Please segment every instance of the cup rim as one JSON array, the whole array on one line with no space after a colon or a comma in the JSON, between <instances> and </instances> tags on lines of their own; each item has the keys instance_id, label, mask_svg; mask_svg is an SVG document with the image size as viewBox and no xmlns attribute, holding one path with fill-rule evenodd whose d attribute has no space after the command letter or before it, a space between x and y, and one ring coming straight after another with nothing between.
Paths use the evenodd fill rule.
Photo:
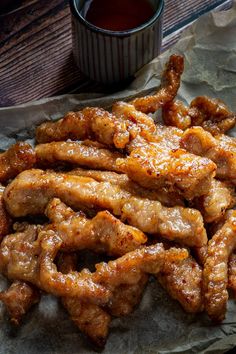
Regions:
<instances>
[{"instance_id":1,"label":"cup rim","mask_svg":"<svg viewBox=\"0 0 236 354\"><path fill-rule=\"evenodd\" d=\"M73 14L77 19L92 30L93 32L107 34L105 35L112 36L121 37L131 35L139 32L152 25L161 15L163 11L164 7L164 0L159 0L159 6L152 17L150 19L139 26L128 30L120 31L113 31L101 28L94 25L85 19L80 13L78 9L76 4L76 0L70 0L70 7Z\"/></svg>"}]
</instances>

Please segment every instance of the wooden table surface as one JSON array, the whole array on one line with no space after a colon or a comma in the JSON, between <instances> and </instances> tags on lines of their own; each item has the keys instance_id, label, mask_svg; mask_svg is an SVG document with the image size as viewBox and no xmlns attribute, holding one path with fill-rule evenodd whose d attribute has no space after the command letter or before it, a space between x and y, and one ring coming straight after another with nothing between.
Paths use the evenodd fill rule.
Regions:
<instances>
[{"instance_id":1,"label":"wooden table surface","mask_svg":"<svg viewBox=\"0 0 236 354\"><path fill-rule=\"evenodd\" d=\"M15 105L49 96L73 92L105 91L105 89L97 84L88 80L81 74L74 61L72 53L70 9L67 0L36 0L32 1L25 1L26 7L0 17L0 107ZM229 8L233 1L211 0L188 0L184 1L178 0L165 0L163 51L176 41L182 29L203 14L215 8Z\"/></svg>"}]
</instances>

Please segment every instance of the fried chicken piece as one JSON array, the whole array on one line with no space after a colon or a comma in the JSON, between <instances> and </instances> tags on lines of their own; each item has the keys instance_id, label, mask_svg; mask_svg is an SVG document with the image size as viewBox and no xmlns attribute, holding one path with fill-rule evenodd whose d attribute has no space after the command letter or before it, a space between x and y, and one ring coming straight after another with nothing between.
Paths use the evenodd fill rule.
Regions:
<instances>
[{"instance_id":1,"label":"fried chicken piece","mask_svg":"<svg viewBox=\"0 0 236 354\"><path fill-rule=\"evenodd\" d=\"M14 280L19 280L30 283L47 292L61 296L69 294L72 296L76 296L82 299L88 299L93 302L98 303L103 303L108 301L110 294L104 287L94 283L88 275L84 276L77 272L68 274L66 277L57 272L55 266L50 263L51 275L43 271L43 266L47 267L47 236L44 231L40 231L41 228L34 225L28 225L24 231L9 235L4 238L0 247L0 270L7 278ZM42 255L43 252L44 261L41 272L39 274L39 267ZM51 242L55 241L55 249L59 244L59 237L51 238ZM50 233L54 235L53 231L47 231ZM58 277L53 277L55 273Z\"/></svg>"},{"instance_id":2,"label":"fried chicken piece","mask_svg":"<svg viewBox=\"0 0 236 354\"><path fill-rule=\"evenodd\" d=\"M228 108L221 100L210 98L206 96L199 96L194 99L188 108L180 100L172 101L167 104L163 107L163 119L165 124L177 127L184 130L193 126L201 126L208 131L213 135L223 134L234 127L236 123L236 115L228 109Z\"/></svg>"},{"instance_id":3,"label":"fried chicken piece","mask_svg":"<svg viewBox=\"0 0 236 354\"><path fill-rule=\"evenodd\" d=\"M176 299L181 304L185 311L191 313L195 313L199 312L203 310L202 282L202 269L198 264L193 257L190 256L181 262L170 261L166 261L162 270L158 273L157 278L161 285L165 288L172 298Z\"/></svg>"},{"instance_id":4,"label":"fried chicken piece","mask_svg":"<svg viewBox=\"0 0 236 354\"><path fill-rule=\"evenodd\" d=\"M200 158L181 149L170 149L163 146L163 140L159 143L148 143L140 137L134 145L128 157L124 159L117 159L117 164L119 164L121 170L127 174L129 178L140 184L142 187L156 189L165 188L176 191L188 199L205 194L209 187L212 179L214 177L216 167L213 162L206 158Z\"/></svg>"},{"instance_id":5,"label":"fried chicken piece","mask_svg":"<svg viewBox=\"0 0 236 354\"><path fill-rule=\"evenodd\" d=\"M77 297L83 300L87 300L97 304L103 304L108 302L111 296L110 292L104 287L96 283L92 279L92 275L87 269L80 272L72 272L65 274L58 271L56 266L53 262L62 244L61 238L52 230L48 230L39 232L40 245L39 264L39 274L40 282L43 286L44 290L56 296L66 296Z\"/></svg>"},{"instance_id":6,"label":"fried chicken piece","mask_svg":"<svg viewBox=\"0 0 236 354\"><path fill-rule=\"evenodd\" d=\"M192 153L197 155L204 156L214 161L217 166L216 176L221 179L225 180L229 180L229 182L236 184L236 139L225 135L220 135L213 137L210 133L205 131L202 127L194 127L193 128L187 129L184 133L180 143L183 148Z\"/></svg>"},{"instance_id":7,"label":"fried chicken piece","mask_svg":"<svg viewBox=\"0 0 236 354\"><path fill-rule=\"evenodd\" d=\"M209 242L208 247L208 254L204 265L203 276L203 288L205 295L205 308L210 318L218 323L223 320L225 316L228 297L227 287L228 283L228 260L236 245L236 210L232 210L227 213L225 222L221 229L216 232L216 233Z\"/></svg>"},{"instance_id":8,"label":"fried chicken piece","mask_svg":"<svg viewBox=\"0 0 236 354\"><path fill-rule=\"evenodd\" d=\"M191 127L192 123L191 111L190 110L187 106L185 106L183 102L178 100L174 100L176 101L171 101L166 104L162 109L162 118L164 122L167 126L171 126L176 127L182 130L186 130L187 128Z\"/></svg>"},{"instance_id":9,"label":"fried chicken piece","mask_svg":"<svg viewBox=\"0 0 236 354\"><path fill-rule=\"evenodd\" d=\"M188 257L188 253L186 249L172 248L168 250L165 250L162 244L156 244L151 246L147 246L128 253L121 257L113 261L109 261L108 263L101 263L96 265L96 270L93 274L93 280L97 283L101 284L107 287L108 289L113 290L118 286L122 284L136 284L141 278L143 273L153 274L157 275L164 266L165 262L172 261L181 261Z\"/></svg>"},{"instance_id":10,"label":"fried chicken piece","mask_svg":"<svg viewBox=\"0 0 236 354\"><path fill-rule=\"evenodd\" d=\"M32 306L40 301L40 294L37 288L24 282L18 281L14 281L10 287L6 291L0 292L0 299L5 305L9 315L11 323L18 326L21 322L22 318L28 311Z\"/></svg>"},{"instance_id":11,"label":"fried chicken piece","mask_svg":"<svg viewBox=\"0 0 236 354\"><path fill-rule=\"evenodd\" d=\"M111 320L111 316L101 307L95 304L84 301L79 300L78 298L68 296L61 298L62 303L70 315L71 319L80 330L84 334L98 347L104 347L108 335L109 327ZM67 274L71 272L76 271L77 257L75 254L61 254L59 260L58 264L58 268L63 274Z\"/></svg>"},{"instance_id":12,"label":"fried chicken piece","mask_svg":"<svg viewBox=\"0 0 236 354\"><path fill-rule=\"evenodd\" d=\"M141 300L149 278L147 274L142 274L139 280L134 284L121 284L113 291L112 300L108 305L107 308L108 311L112 316L119 317L128 315L133 312L136 307L137 307Z\"/></svg>"},{"instance_id":13,"label":"fried chicken piece","mask_svg":"<svg viewBox=\"0 0 236 354\"><path fill-rule=\"evenodd\" d=\"M176 205L183 206L185 205L183 198L179 194L174 192L170 192L165 189L155 190L149 190L142 187L133 181L125 174L119 174L115 172L105 171L91 170L87 170L80 168L76 168L67 174L78 176L90 177L94 179L99 182L108 182L112 184L116 185L125 190L134 196L151 199L152 200L157 200L161 202L165 206L171 207Z\"/></svg>"},{"instance_id":14,"label":"fried chicken piece","mask_svg":"<svg viewBox=\"0 0 236 354\"><path fill-rule=\"evenodd\" d=\"M0 241L1 241L3 237L9 233L11 229L11 225L12 223L11 219L6 210L5 207L3 199L3 194L5 187L2 187L0 184Z\"/></svg>"},{"instance_id":15,"label":"fried chicken piece","mask_svg":"<svg viewBox=\"0 0 236 354\"><path fill-rule=\"evenodd\" d=\"M43 214L48 203L53 197L57 197L69 206L77 210L83 210L83 208L103 209L111 211L115 215L120 215L124 220L128 220L130 225L137 227L144 232L155 234L159 234L170 239L183 242L187 245L200 246L205 245L207 240L202 217L199 211L192 209L180 207L167 208L162 206L160 202L134 197L129 193L119 187L107 182L97 182L91 178L75 176L60 173L52 173L39 170L28 170L19 175L6 189L4 193L4 198L6 206L11 215L15 217L37 214Z\"/></svg>"},{"instance_id":16,"label":"fried chicken piece","mask_svg":"<svg viewBox=\"0 0 236 354\"><path fill-rule=\"evenodd\" d=\"M13 178L21 172L28 169L32 168L34 165L36 160L34 151L31 146L27 143L23 142L18 142L10 147L8 150L0 154L0 182L5 182L10 179Z\"/></svg>"},{"instance_id":17,"label":"fried chicken piece","mask_svg":"<svg viewBox=\"0 0 236 354\"><path fill-rule=\"evenodd\" d=\"M181 76L183 72L184 68L184 60L182 56L178 55L171 55L165 69L163 75L161 88L157 92L154 96L148 96L134 99L131 103L138 110L145 113L152 113L156 111L163 106L174 99L177 94L178 88L179 90Z\"/></svg>"},{"instance_id":18,"label":"fried chicken piece","mask_svg":"<svg viewBox=\"0 0 236 354\"><path fill-rule=\"evenodd\" d=\"M106 310L99 306L88 302L83 302L76 298L68 297L62 298L62 302L69 313L72 320L78 327L96 346L100 347L104 346L108 335L109 327L111 320L110 314L117 317L124 316L130 314L138 304L140 301L148 279L148 275L143 274L140 279L136 284L126 285L128 284L122 284L113 291L112 299L107 306ZM58 268L63 273L67 273L76 270L76 259L74 254L61 254L59 260Z\"/></svg>"},{"instance_id":19,"label":"fried chicken piece","mask_svg":"<svg viewBox=\"0 0 236 354\"><path fill-rule=\"evenodd\" d=\"M225 213L227 209L233 208L236 204L236 197L234 187L229 186L225 183L214 179L212 179L211 185L209 191L206 195L193 199L191 206L201 211L205 222L210 223L214 221L219 221Z\"/></svg>"},{"instance_id":20,"label":"fried chicken piece","mask_svg":"<svg viewBox=\"0 0 236 354\"><path fill-rule=\"evenodd\" d=\"M24 282L28 282L33 284L39 287L39 283L37 275L37 262L38 248L35 242L37 238L38 228L36 225L23 224L22 229L15 233L5 236L1 244L0 249L0 271L7 277L12 280L20 280Z\"/></svg>"},{"instance_id":21,"label":"fried chicken piece","mask_svg":"<svg viewBox=\"0 0 236 354\"><path fill-rule=\"evenodd\" d=\"M57 232L63 240L62 252L65 244L68 250L90 249L96 252L103 252L111 256L121 256L140 247L146 240L146 236L140 231L132 227L125 225L106 211L98 213L92 220L86 220L85 216L74 212L58 199L54 199L47 205L46 213L50 220L55 223L60 223L55 226ZM139 302L148 279L147 275L143 275L142 279L138 283L131 286L123 285L119 286L113 293L112 300L108 308L110 313L114 316L122 316L132 312L134 308ZM82 228L78 223L79 219L84 221Z\"/></svg>"},{"instance_id":22,"label":"fried chicken piece","mask_svg":"<svg viewBox=\"0 0 236 354\"><path fill-rule=\"evenodd\" d=\"M191 247L195 246L200 247L207 243L207 237L202 220L201 213L197 214L195 209L189 209L180 207L170 208L161 208L155 201L151 201L147 199L130 198L130 200L125 203L122 212L122 217L126 219L129 223L147 233L154 234L159 234L169 241L176 241ZM193 232L193 223L196 226ZM171 209L173 213L169 213ZM184 233L182 232L184 228Z\"/></svg>"},{"instance_id":23,"label":"fried chicken piece","mask_svg":"<svg viewBox=\"0 0 236 354\"><path fill-rule=\"evenodd\" d=\"M88 269L84 269L79 273L75 272L71 272L65 275L57 271L55 264L53 262L61 246L61 240L55 232L51 231L41 231L41 235L43 234L41 245L40 262L39 270L40 274L40 279L43 284L46 291L58 296L62 296L81 297L81 294L85 295L89 290L86 284L90 285L90 295L86 298L94 303L95 299L92 295L100 292L96 302L98 304L103 292L103 303L108 302L111 298L110 294L115 288L121 284L133 284L140 280L143 273L157 274L163 266L165 260L183 260L188 256L188 252L184 250L172 248L172 249L165 251L162 245L157 244L153 246L145 247L133 251L128 253L114 261L106 263L101 263L96 265L96 271L92 274ZM107 288L107 293L103 290ZM99 290L99 283L101 287ZM74 277L76 274L76 280Z\"/></svg>"},{"instance_id":24,"label":"fried chicken piece","mask_svg":"<svg viewBox=\"0 0 236 354\"><path fill-rule=\"evenodd\" d=\"M126 102L116 102L112 107L112 111L114 115L122 121L126 121L128 128L129 126L129 131L132 137L133 138L135 138L139 133L143 136L147 136L147 137L152 134L155 134L156 130L156 126L154 120L146 114L141 112L134 107L133 105Z\"/></svg>"},{"instance_id":25,"label":"fried chicken piece","mask_svg":"<svg viewBox=\"0 0 236 354\"><path fill-rule=\"evenodd\" d=\"M206 96L196 97L190 104L190 108L196 112L192 116L192 126L201 125L204 129L208 131L214 135L223 134L234 127L236 123L236 115L231 111L229 109L225 104L225 103L218 99L210 98Z\"/></svg>"},{"instance_id":26,"label":"fried chicken piece","mask_svg":"<svg viewBox=\"0 0 236 354\"><path fill-rule=\"evenodd\" d=\"M179 87L180 79L183 69L183 57L174 55L171 56L165 72L164 73L163 86L156 95L136 99L129 104L120 102L114 105L113 110L116 114L112 114L100 108L86 108L79 112L70 112L63 118L56 122L47 122L40 125L36 131L36 141L39 143L48 143L54 141L61 141L69 139L76 140L92 139L111 147L115 147L119 149L124 149L129 142L140 132L151 134L154 133L155 125L149 117L137 111L141 111L146 113L155 111L174 98Z\"/></svg>"},{"instance_id":27,"label":"fried chicken piece","mask_svg":"<svg viewBox=\"0 0 236 354\"><path fill-rule=\"evenodd\" d=\"M100 253L105 253L110 256L120 256L126 253L134 250L139 247L147 241L147 237L139 230L131 226L123 224L120 220L116 218L107 211L100 212L92 219L87 219L84 214L74 212L58 199L53 199L47 207L46 214L54 224L50 224L45 228L48 230L55 230L62 240L61 250L74 251L88 249Z\"/></svg>"},{"instance_id":28,"label":"fried chicken piece","mask_svg":"<svg viewBox=\"0 0 236 354\"><path fill-rule=\"evenodd\" d=\"M228 283L228 288L232 290L235 298L236 296L236 253L232 253L229 258L228 269L228 278L229 276Z\"/></svg>"},{"instance_id":29,"label":"fried chicken piece","mask_svg":"<svg viewBox=\"0 0 236 354\"><path fill-rule=\"evenodd\" d=\"M39 143L47 143L55 141L61 141L69 139L74 140L92 139L111 147L124 148L130 140L130 136L126 122L117 118L112 114L100 108L90 108L88 107L79 112L70 112L63 118L55 122L46 122L40 125L36 130L36 141Z\"/></svg>"},{"instance_id":30,"label":"fried chicken piece","mask_svg":"<svg viewBox=\"0 0 236 354\"><path fill-rule=\"evenodd\" d=\"M122 157L122 154L105 149L101 149L96 147L83 145L77 142L53 142L46 144L41 144L36 146L35 150L37 158L37 162L39 166L51 166L59 163L60 162L72 164L97 169L102 169L110 171L119 171L119 167L116 164L116 160Z\"/></svg>"}]
</instances>

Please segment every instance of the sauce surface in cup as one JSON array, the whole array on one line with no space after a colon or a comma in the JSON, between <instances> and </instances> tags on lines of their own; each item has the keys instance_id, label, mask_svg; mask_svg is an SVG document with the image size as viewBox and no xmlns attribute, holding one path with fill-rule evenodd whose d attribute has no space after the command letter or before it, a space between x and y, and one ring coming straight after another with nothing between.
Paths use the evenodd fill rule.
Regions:
<instances>
[{"instance_id":1,"label":"sauce surface in cup","mask_svg":"<svg viewBox=\"0 0 236 354\"><path fill-rule=\"evenodd\" d=\"M86 2L82 11L83 17L89 22L95 26L104 29L114 31L123 31L127 30L132 29L141 25L146 22L154 15L155 11L149 0L91 0Z\"/></svg>"}]
</instances>

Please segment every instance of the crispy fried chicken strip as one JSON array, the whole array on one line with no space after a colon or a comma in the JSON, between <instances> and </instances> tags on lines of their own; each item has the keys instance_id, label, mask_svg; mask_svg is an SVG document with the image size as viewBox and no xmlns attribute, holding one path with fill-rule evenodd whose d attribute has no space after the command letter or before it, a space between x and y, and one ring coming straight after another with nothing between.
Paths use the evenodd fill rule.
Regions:
<instances>
[{"instance_id":1,"label":"crispy fried chicken strip","mask_svg":"<svg viewBox=\"0 0 236 354\"><path fill-rule=\"evenodd\" d=\"M0 249L0 271L8 278L12 280L20 280L24 282L28 282L33 284L37 286L39 285L37 274L37 260L38 248L35 242L37 238L38 228L36 225L23 225L22 229L15 233L5 236L1 244Z\"/></svg>"},{"instance_id":2,"label":"crispy fried chicken strip","mask_svg":"<svg viewBox=\"0 0 236 354\"><path fill-rule=\"evenodd\" d=\"M213 162L206 158L199 158L192 154L187 153L186 150L180 149L170 149L164 146L162 141L159 143L148 143L143 139L139 137L133 145L129 156L124 159L118 159L117 162L120 166L121 170L127 174L130 178L144 187L155 189L165 188L176 191L181 194L187 199L192 199L193 197L205 194L209 187L212 179L214 177L216 167Z\"/></svg>"},{"instance_id":3,"label":"crispy fried chicken strip","mask_svg":"<svg viewBox=\"0 0 236 354\"><path fill-rule=\"evenodd\" d=\"M39 230L42 228L33 225L29 225L22 231L6 236L1 243L0 252L0 271L11 280L19 280L30 283L47 292L61 296L69 294L84 299L88 299L96 303L103 303L108 301L110 294L104 287L94 283L88 275L85 277L76 272L68 274L67 276L60 276L60 272L56 274L60 277L61 284L60 282L58 286L58 279L54 279L53 275L55 271L54 266L51 266L52 276L48 279L46 274L42 271L39 275L39 268L41 253L42 252L46 253L47 238L42 237L46 234L42 231ZM54 245L59 246L58 236Z\"/></svg>"},{"instance_id":4,"label":"crispy fried chicken strip","mask_svg":"<svg viewBox=\"0 0 236 354\"><path fill-rule=\"evenodd\" d=\"M157 276L158 280L171 296L173 298L177 300L181 304L185 311L191 313L195 313L199 312L203 310L202 282L202 269L198 264L193 257L190 256L181 262L170 261L166 261L162 270Z\"/></svg>"},{"instance_id":5,"label":"crispy fried chicken strip","mask_svg":"<svg viewBox=\"0 0 236 354\"><path fill-rule=\"evenodd\" d=\"M100 347L104 346L108 335L109 327L111 320L110 314L117 317L124 316L130 314L139 303L148 280L148 276L144 273L136 284L126 285L128 284L122 284L113 291L112 299L107 306L106 310L97 305L88 302L84 302L76 298L68 297L62 298L62 302L70 315L71 318L78 327L96 346ZM76 270L76 254L67 254L65 253L60 255L58 266L59 270L63 273L68 273Z\"/></svg>"},{"instance_id":6,"label":"crispy fried chicken strip","mask_svg":"<svg viewBox=\"0 0 236 354\"><path fill-rule=\"evenodd\" d=\"M115 161L123 155L117 152L113 152L107 149L94 147L95 146L87 146L77 142L53 142L46 144L41 144L36 146L35 150L37 158L37 164L40 166L51 166L59 163L60 162L81 166L97 169L112 171L119 171L119 168Z\"/></svg>"},{"instance_id":7,"label":"crispy fried chicken strip","mask_svg":"<svg viewBox=\"0 0 236 354\"><path fill-rule=\"evenodd\" d=\"M223 134L234 127L236 123L236 115L228 109L228 108L221 100L217 99L210 98L206 96L199 96L194 99L188 108L180 100L172 101L163 107L163 119L165 124L177 127L184 130L193 126L201 126L208 131L213 135Z\"/></svg>"},{"instance_id":8,"label":"crispy fried chicken strip","mask_svg":"<svg viewBox=\"0 0 236 354\"><path fill-rule=\"evenodd\" d=\"M65 203L76 210L87 208L103 209L111 211L114 215L120 215L124 220L128 220L130 225L137 227L144 232L155 234L159 234L171 240L175 240L183 242L187 245L202 247L207 242L206 231L205 231L201 214L196 210L177 206L172 208L163 207L160 202L134 197L129 193L119 187L107 182L97 182L91 178L46 172L41 170L30 170L22 173L7 187L4 193L4 199L8 210L12 216L16 217L25 216L31 214L43 214L48 202L54 197L60 198Z\"/></svg>"},{"instance_id":9,"label":"crispy fried chicken strip","mask_svg":"<svg viewBox=\"0 0 236 354\"><path fill-rule=\"evenodd\" d=\"M125 190L134 196L151 199L152 200L157 200L161 202L165 206L171 207L176 205L183 206L185 205L183 198L179 194L174 192L170 192L165 189L155 190L149 190L142 187L133 181L125 174L119 174L115 172L105 171L91 170L87 170L80 168L75 168L67 174L78 176L89 177L94 179L99 182L108 182L112 184L116 185Z\"/></svg>"},{"instance_id":10,"label":"crispy fried chicken strip","mask_svg":"<svg viewBox=\"0 0 236 354\"><path fill-rule=\"evenodd\" d=\"M229 258L236 245L236 210L227 212L226 220L220 231L219 229L209 242L208 247L208 254L204 265L203 278L203 288L205 295L205 308L211 319L218 322L223 320L225 316L228 297L227 287L228 283L228 264Z\"/></svg>"},{"instance_id":11,"label":"crispy fried chicken strip","mask_svg":"<svg viewBox=\"0 0 236 354\"><path fill-rule=\"evenodd\" d=\"M32 168L34 165L36 160L34 151L30 145L24 142L18 142L10 147L9 149L0 155L0 182L5 182L10 179L15 177L16 175L25 170Z\"/></svg>"},{"instance_id":12,"label":"crispy fried chicken strip","mask_svg":"<svg viewBox=\"0 0 236 354\"><path fill-rule=\"evenodd\" d=\"M228 288L232 290L235 298L236 298L236 253L232 253L229 258L228 269L228 278L229 276L228 284Z\"/></svg>"},{"instance_id":13,"label":"crispy fried chicken strip","mask_svg":"<svg viewBox=\"0 0 236 354\"><path fill-rule=\"evenodd\" d=\"M174 100L176 101L171 101L166 104L162 109L162 118L164 122L167 126L171 126L176 127L182 130L186 130L187 128L191 127L192 123L192 119L191 115L192 111L186 106L185 106L183 102L178 100Z\"/></svg>"},{"instance_id":14,"label":"crispy fried chicken strip","mask_svg":"<svg viewBox=\"0 0 236 354\"><path fill-rule=\"evenodd\" d=\"M96 265L96 271L93 275L93 280L96 282L105 286L111 290L122 284L136 284L141 278L143 273L154 274L159 273L166 261L181 261L189 256L186 249L171 248L171 249L165 251L162 244L155 244L155 245L146 247L130 252L115 260L107 263L101 263Z\"/></svg>"},{"instance_id":15,"label":"crispy fried chicken strip","mask_svg":"<svg viewBox=\"0 0 236 354\"><path fill-rule=\"evenodd\" d=\"M11 225L12 224L11 219L5 208L3 197L3 194L5 187L4 187L0 185L0 241L1 241L3 237L9 233L10 233Z\"/></svg>"},{"instance_id":16,"label":"crispy fried chicken strip","mask_svg":"<svg viewBox=\"0 0 236 354\"><path fill-rule=\"evenodd\" d=\"M56 266L53 262L62 244L61 238L52 230L48 230L39 232L40 245L39 264L39 274L40 282L43 286L44 290L56 296L66 296L77 297L83 300L87 300L97 304L103 304L108 302L111 296L110 292L106 288L99 285L92 280L91 274L88 270L80 272L72 272L65 274L58 271Z\"/></svg>"},{"instance_id":17,"label":"crispy fried chicken strip","mask_svg":"<svg viewBox=\"0 0 236 354\"><path fill-rule=\"evenodd\" d=\"M125 148L126 144L132 140L132 134L139 129L136 124L131 124L132 120L125 115L121 116L116 104L113 110L117 113L118 117L103 110L98 108L86 108L80 112L70 112L63 118L56 122L47 122L40 125L36 131L36 139L38 143L48 143L54 141L61 141L69 139L74 140L80 140L89 139L96 140L106 145L118 148ZM165 72L164 71L163 86L155 96L149 96L132 101L131 104L139 111L146 113L155 111L174 98L180 85L180 77L183 71L183 57L174 55L171 56ZM149 118L135 112L133 123L137 123L143 125L143 123L150 128L153 124Z\"/></svg>"},{"instance_id":18,"label":"crispy fried chicken strip","mask_svg":"<svg viewBox=\"0 0 236 354\"><path fill-rule=\"evenodd\" d=\"M135 99L131 102L135 107L138 110L145 113L152 113L156 111L167 103L173 100L177 94L178 88L179 90L181 76L183 72L184 68L184 60L182 56L178 55L172 55L170 57L163 75L161 88L157 92L155 95L138 98Z\"/></svg>"},{"instance_id":19,"label":"crispy fried chicken strip","mask_svg":"<svg viewBox=\"0 0 236 354\"><path fill-rule=\"evenodd\" d=\"M141 300L149 278L147 274L142 274L139 280L134 284L122 284L117 287L113 292L112 301L108 304L107 309L112 316L119 317L128 315L134 311L134 310L139 304Z\"/></svg>"},{"instance_id":20,"label":"crispy fried chicken strip","mask_svg":"<svg viewBox=\"0 0 236 354\"><path fill-rule=\"evenodd\" d=\"M70 250L89 249L98 252L104 252L111 256L121 256L140 247L146 240L146 236L140 231L132 227L125 225L115 218L108 211L100 212L91 220L87 220L85 216L80 213L79 215L74 212L58 199L54 199L47 205L46 214L50 220L56 224L54 228L63 240L61 251L63 251L64 246ZM108 308L110 313L115 316L122 316L132 312L135 306L140 302L142 294L148 279L147 275L143 275L142 279L137 284L131 285L122 285L113 292L113 296ZM53 226L49 225L49 229Z\"/></svg>"},{"instance_id":21,"label":"crispy fried chicken strip","mask_svg":"<svg viewBox=\"0 0 236 354\"><path fill-rule=\"evenodd\" d=\"M197 97L191 102L190 107L195 113L192 117L192 126L201 125L204 129L208 131L214 135L223 134L234 127L236 123L236 115L231 111L229 109L225 104L225 103L218 99L210 98L206 96Z\"/></svg>"},{"instance_id":22,"label":"crispy fried chicken strip","mask_svg":"<svg viewBox=\"0 0 236 354\"><path fill-rule=\"evenodd\" d=\"M55 230L62 240L62 245L61 250L65 250L69 251L87 249L97 252L105 253L111 256L120 256L126 253L134 250L139 247L147 241L147 237L139 230L131 226L123 224L120 220L116 218L107 211L100 212L92 219L87 219L85 215L81 213L76 213L58 199L54 199L47 205L46 214L53 223L49 225L45 228Z\"/></svg>"},{"instance_id":23,"label":"crispy fried chicken strip","mask_svg":"<svg viewBox=\"0 0 236 354\"><path fill-rule=\"evenodd\" d=\"M81 278L86 279L91 282L90 287L92 288L96 284L100 284L107 289L107 295L120 285L123 284L136 284L142 277L143 273L157 274L163 266L165 261L170 260L184 260L188 255L188 251L174 248L167 250L166 252L161 244L155 244L157 245L142 248L130 252L114 261L111 261L107 263L101 263L96 265L96 271L92 274L88 269L83 269L79 274ZM63 274L57 271L55 264L53 262L60 248L61 241L55 232L50 231L44 232L43 230L40 234L44 233L43 242L41 242L42 251L40 255L40 279L47 291L48 291L59 296L67 296L74 297L76 293L74 288L70 289L71 279L71 275L78 272L71 272L67 274ZM110 298L104 296L104 301L108 302ZM80 285L77 280L77 286ZM93 288L93 292L97 291Z\"/></svg>"},{"instance_id":24,"label":"crispy fried chicken strip","mask_svg":"<svg viewBox=\"0 0 236 354\"><path fill-rule=\"evenodd\" d=\"M236 204L236 197L234 187L230 186L223 182L213 179L212 180L211 185L209 190L207 194L203 196L193 199L191 206L201 211L205 222L209 223L217 221L222 218L225 213L227 209L233 208Z\"/></svg>"},{"instance_id":25,"label":"crispy fried chicken strip","mask_svg":"<svg viewBox=\"0 0 236 354\"><path fill-rule=\"evenodd\" d=\"M197 155L204 156L214 161L217 166L216 174L218 178L225 180L229 180L229 182L236 184L236 139L225 135L220 135L213 137L210 133L205 131L202 127L194 127L193 128L187 129L184 133L180 143L183 148L192 153Z\"/></svg>"},{"instance_id":26,"label":"crispy fried chicken strip","mask_svg":"<svg viewBox=\"0 0 236 354\"><path fill-rule=\"evenodd\" d=\"M37 288L24 282L18 281L14 281L10 287L6 290L0 293L0 299L5 305L9 315L11 323L18 326L21 322L22 318L28 311L32 306L40 301L40 294Z\"/></svg>"},{"instance_id":27,"label":"crispy fried chicken strip","mask_svg":"<svg viewBox=\"0 0 236 354\"><path fill-rule=\"evenodd\" d=\"M108 335L109 327L111 321L111 317L104 309L97 305L89 302L79 300L78 298L68 296L61 298L62 303L68 312L72 320L79 329L84 334L98 347L104 347ZM61 254L59 258L58 264L58 268L63 274L67 274L71 272L76 271L77 258L76 254L70 254Z\"/></svg>"},{"instance_id":28,"label":"crispy fried chicken strip","mask_svg":"<svg viewBox=\"0 0 236 354\"><path fill-rule=\"evenodd\" d=\"M100 108L90 108L88 107L79 112L70 112L63 118L55 122L45 122L38 127L36 131L36 141L39 143L47 143L55 141L61 141L69 139L74 140L92 139L111 147L124 148L131 138L128 130L127 123L114 116L114 115Z\"/></svg>"},{"instance_id":29,"label":"crispy fried chicken strip","mask_svg":"<svg viewBox=\"0 0 236 354\"><path fill-rule=\"evenodd\" d=\"M159 230L162 230L160 235L171 241L176 241L191 247L195 246L200 247L207 243L207 237L202 221L201 213L197 214L196 210L178 207L173 208L161 208L155 201L151 201L147 199L130 198L130 200L125 203L122 212L122 216L131 224L147 233L154 234L160 234ZM196 227L194 233L192 227L194 222ZM184 227L185 235L182 232ZM169 214L170 209L173 211ZM169 231L173 229L173 233ZM182 236L178 237L179 236L181 232Z\"/></svg>"},{"instance_id":30,"label":"crispy fried chicken strip","mask_svg":"<svg viewBox=\"0 0 236 354\"><path fill-rule=\"evenodd\" d=\"M127 127L132 138L134 138L139 134L144 137L150 140L150 136L156 132L156 126L154 120L146 114L141 112L138 110L131 104L125 102L119 101L121 102L116 102L112 107L112 111L115 116L122 121L126 122L127 126Z\"/></svg>"}]
</instances>

